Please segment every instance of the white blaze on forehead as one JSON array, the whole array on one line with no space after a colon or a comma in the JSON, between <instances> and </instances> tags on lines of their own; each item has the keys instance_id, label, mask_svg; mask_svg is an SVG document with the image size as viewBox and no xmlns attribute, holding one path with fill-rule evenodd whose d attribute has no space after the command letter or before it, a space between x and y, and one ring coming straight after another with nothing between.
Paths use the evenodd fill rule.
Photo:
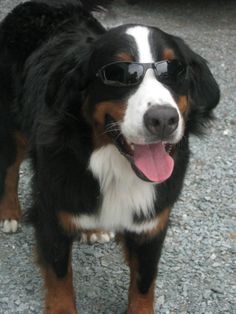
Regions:
<instances>
[{"instance_id":1,"label":"white blaze on forehead","mask_svg":"<svg viewBox=\"0 0 236 314\"><path fill-rule=\"evenodd\" d=\"M149 35L150 31L147 27L141 26L135 26L130 28L125 32L129 35L133 37L136 43L138 51L139 56L139 60L138 61L142 63L149 63L154 62L150 47L149 39Z\"/></svg>"},{"instance_id":2,"label":"white blaze on forehead","mask_svg":"<svg viewBox=\"0 0 236 314\"><path fill-rule=\"evenodd\" d=\"M128 141L138 144L144 144L146 141L146 137L147 131L144 125L144 115L150 106L168 106L173 107L177 110L179 117L179 125L174 133L173 142L175 143L179 141L183 135L184 127L183 119L180 113L178 106L169 89L156 79L153 69L148 69L143 79L134 93L128 98L127 103L128 104L123 121L121 124L121 129L122 133ZM138 56L138 62L143 63L152 63L156 61L153 58L151 51L151 45L149 40L150 28L143 26L134 26L127 29L126 33L133 37L137 46Z\"/></svg>"}]
</instances>

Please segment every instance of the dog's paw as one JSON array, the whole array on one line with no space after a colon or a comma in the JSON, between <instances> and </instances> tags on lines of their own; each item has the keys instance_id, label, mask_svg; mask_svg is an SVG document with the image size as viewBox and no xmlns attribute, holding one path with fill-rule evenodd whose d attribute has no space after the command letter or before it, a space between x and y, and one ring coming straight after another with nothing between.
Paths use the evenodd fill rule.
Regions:
<instances>
[{"instance_id":1,"label":"dog's paw","mask_svg":"<svg viewBox=\"0 0 236 314\"><path fill-rule=\"evenodd\" d=\"M81 237L80 242L83 243L93 244L94 243L106 243L113 239L115 236L113 232L107 232L95 230L93 231L84 231L81 233Z\"/></svg>"},{"instance_id":2,"label":"dog's paw","mask_svg":"<svg viewBox=\"0 0 236 314\"><path fill-rule=\"evenodd\" d=\"M1 226L3 232L8 233L15 233L18 229L19 225L19 221L18 221L14 219L5 219L7 220L3 220L0 222L0 226Z\"/></svg>"}]
</instances>

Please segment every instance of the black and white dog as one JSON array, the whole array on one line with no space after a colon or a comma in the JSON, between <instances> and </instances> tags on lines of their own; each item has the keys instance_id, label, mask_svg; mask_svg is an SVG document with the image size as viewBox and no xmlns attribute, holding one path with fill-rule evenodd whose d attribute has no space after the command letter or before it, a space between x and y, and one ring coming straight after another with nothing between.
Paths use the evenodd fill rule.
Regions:
<instances>
[{"instance_id":1,"label":"black and white dog","mask_svg":"<svg viewBox=\"0 0 236 314\"><path fill-rule=\"evenodd\" d=\"M68 0L62 4L54 0L55 5L39 2L27 2L16 7L2 22L0 28L0 218L3 222L5 231L15 231L20 217L20 210L17 194L18 171L21 162L28 155L32 161L34 172L34 204L27 215L35 228L40 264L45 282L45 313L76 313L75 297L72 286L71 247L76 234L85 231L91 232L96 229L115 232L123 244L131 275L128 314L153 314L154 292L158 261L167 228L170 210L180 195L189 157L189 147L188 140L190 133L201 133L205 124L212 116L212 110L219 102L219 89L204 59L195 53L179 38L166 33L157 28L133 24L120 26L107 31L91 14L91 10L99 6L102 1L82 1L83 5Z\"/></svg>"}]
</instances>

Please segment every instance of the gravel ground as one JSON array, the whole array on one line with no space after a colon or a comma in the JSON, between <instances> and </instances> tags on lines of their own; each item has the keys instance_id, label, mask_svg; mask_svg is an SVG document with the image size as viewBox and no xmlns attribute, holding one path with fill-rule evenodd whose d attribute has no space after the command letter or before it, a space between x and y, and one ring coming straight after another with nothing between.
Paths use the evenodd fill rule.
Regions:
<instances>
[{"instance_id":1,"label":"gravel ground","mask_svg":"<svg viewBox=\"0 0 236 314\"><path fill-rule=\"evenodd\" d=\"M166 240L160 264L156 298L156 311L161 314L211 314L236 314L236 241L235 166L236 143L235 139L236 127L235 101L236 97L236 64L235 60L236 46L236 3L232 1L189 1L180 1L176 4L167 0L156 1L156 6L144 8L137 6L128 7L118 0L110 16L99 16L103 23L109 26L129 22L143 22L158 26L166 31L182 37L199 53L210 61L210 66L221 87L222 99L216 111L217 119L204 140L192 137L192 157L183 193L171 216L171 223ZM122 314L127 304L128 271L119 250L115 242L104 245L83 245L78 248L75 242L73 254L74 279L79 313L86 314ZM32 228L23 225L16 235L5 235L0 230L0 313L40 313L42 309L41 278L33 258L34 239L32 235ZM22 166L20 196L24 208L30 203L30 168L26 163ZM0 18L4 17L11 8L19 2L18 0L0 0Z\"/></svg>"}]
</instances>

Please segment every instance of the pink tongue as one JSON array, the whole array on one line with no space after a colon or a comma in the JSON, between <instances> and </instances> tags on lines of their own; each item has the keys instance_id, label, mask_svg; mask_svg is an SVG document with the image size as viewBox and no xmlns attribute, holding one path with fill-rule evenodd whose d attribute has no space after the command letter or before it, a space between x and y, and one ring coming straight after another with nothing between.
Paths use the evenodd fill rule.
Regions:
<instances>
[{"instance_id":1,"label":"pink tongue","mask_svg":"<svg viewBox=\"0 0 236 314\"><path fill-rule=\"evenodd\" d=\"M134 145L134 162L137 168L151 181L159 183L168 179L172 173L174 166L174 161L166 151L163 143L156 143L158 144L142 145Z\"/></svg>"}]
</instances>

